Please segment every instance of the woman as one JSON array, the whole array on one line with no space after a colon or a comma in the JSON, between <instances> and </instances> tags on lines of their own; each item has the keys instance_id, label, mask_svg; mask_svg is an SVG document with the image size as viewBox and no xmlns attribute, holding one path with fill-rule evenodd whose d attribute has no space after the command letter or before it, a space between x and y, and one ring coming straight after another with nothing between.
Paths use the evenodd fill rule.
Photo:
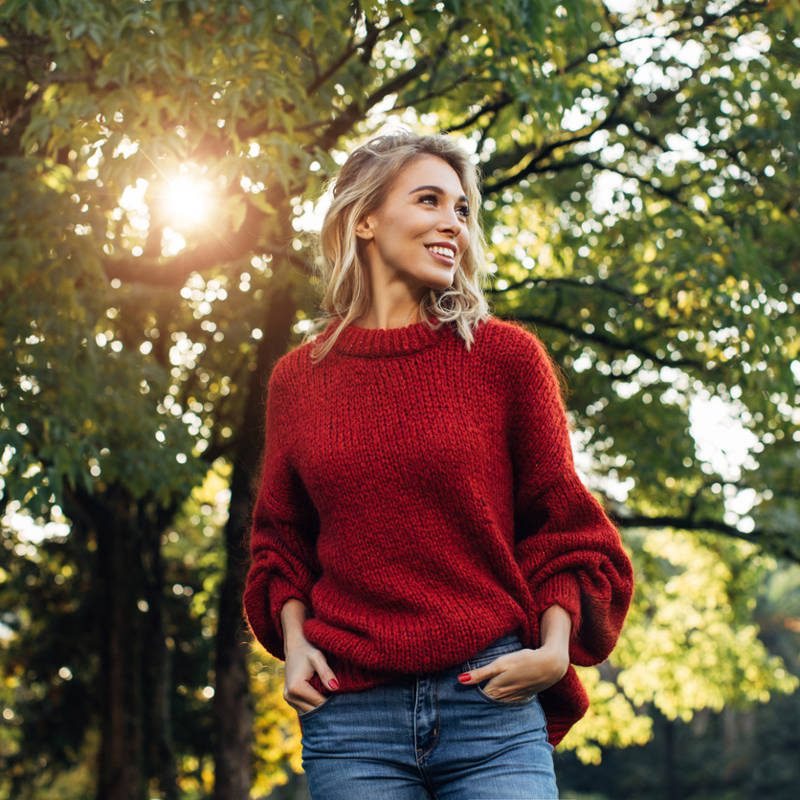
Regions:
<instances>
[{"instance_id":1,"label":"woman","mask_svg":"<svg viewBox=\"0 0 800 800\"><path fill-rule=\"evenodd\" d=\"M284 697L300 716L304 765L312 798L346 798L557 798L552 749L587 709L588 699L572 665L604 661L617 641L633 592L632 568L616 529L576 474L556 371L540 339L520 325L492 317L480 287L485 270L477 170L451 138L404 133L376 138L354 151L341 169L322 228L324 330L278 360L269 379L264 459L254 509L244 610L250 629L267 651L286 663Z\"/></svg>"}]
</instances>

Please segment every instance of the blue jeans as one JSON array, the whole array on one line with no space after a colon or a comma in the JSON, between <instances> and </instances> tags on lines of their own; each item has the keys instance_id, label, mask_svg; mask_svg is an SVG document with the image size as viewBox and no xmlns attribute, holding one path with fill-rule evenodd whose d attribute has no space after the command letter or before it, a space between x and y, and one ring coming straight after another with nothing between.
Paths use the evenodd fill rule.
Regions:
<instances>
[{"instance_id":1,"label":"blue jeans","mask_svg":"<svg viewBox=\"0 0 800 800\"><path fill-rule=\"evenodd\" d=\"M537 694L523 700L497 700L482 690L489 678L477 684L460 685L457 674L484 666L501 655L523 648L517 633L502 636L466 662L452 668L374 687L365 691L330 694L322 704L298 715L302 733L302 761L312 800L357 800L372 798L389 800L549 800L558 797L552 753L554 749L547 740L546 720Z\"/></svg>"}]
</instances>

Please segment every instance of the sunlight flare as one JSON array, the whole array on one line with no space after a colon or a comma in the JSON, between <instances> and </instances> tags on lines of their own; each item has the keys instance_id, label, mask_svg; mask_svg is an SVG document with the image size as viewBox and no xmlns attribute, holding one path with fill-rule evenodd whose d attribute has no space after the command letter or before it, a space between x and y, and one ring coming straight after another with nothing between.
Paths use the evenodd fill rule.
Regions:
<instances>
[{"instance_id":1,"label":"sunlight flare","mask_svg":"<svg viewBox=\"0 0 800 800\"><path fill-rule=\"evenodd\" d=\"M182 174L168 180L165 185L161 197L161 211L166 221L177 230L185 230L199 227L209 221L214 205L211 182L202 178L186 174Z\"/></svg>"}]
</instances>

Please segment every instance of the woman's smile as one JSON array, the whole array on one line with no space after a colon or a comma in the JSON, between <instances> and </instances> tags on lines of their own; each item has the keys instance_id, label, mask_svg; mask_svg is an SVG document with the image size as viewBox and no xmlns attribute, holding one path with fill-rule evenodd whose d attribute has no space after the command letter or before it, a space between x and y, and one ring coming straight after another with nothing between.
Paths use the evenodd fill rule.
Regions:
<instances>
[{"instance_id":1,"label":"woman's smile","mask_svg":"<svg viewBox=\"0 0 800 800\"><path fill-rule=\"evenodd\" d=\"M425 246L434 258L434 259L451 268L455 263L455 258L457 250L454 245L446 244L434 244Z\"/></svg>"}]
</instances>

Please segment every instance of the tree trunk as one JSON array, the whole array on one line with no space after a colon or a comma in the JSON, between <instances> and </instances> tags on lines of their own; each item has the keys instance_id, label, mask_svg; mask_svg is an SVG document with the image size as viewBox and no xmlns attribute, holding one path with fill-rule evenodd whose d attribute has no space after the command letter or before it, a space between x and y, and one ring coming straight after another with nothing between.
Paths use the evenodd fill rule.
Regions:
<instances>
[{"instance_id":1,"label":"tree trunk","mask_svg":"<svg viewBox=\"0 0 800 800\"><path fill-rule=\"evenodd\" d=\"M147 800L146 781L143 768L142 733L141 623L142 614L137 604L140 585L140 537L137 531L118 525L112 513L97 521L97 617L100 648L100 677L98 691L100 696L101 740L99 754L97 800Z\"/></svg>"},{"instance_id":2,"label":"tree trunk","mask_svg":"<svg viewBox=\"0 0 800 800\"><path fill-rule=\"evenodd\" d=\"M262 329L265 333L258 351L255 368L251 374L241 428L233 465L229 514L225 530L227 568L221 587L215 666L216 675L213 713L215 732L215 775L214 800L248 800L252 783L251 762L253 707L246 664L252 642L243 618L242 599L245 577L249 563L249 535L250 507L263 441L264 401L267 382L276 358L286 352L296 309L288 282L276 276L276 285L270 295Z\"/></svg>"},{"instance_id":3,"label":"tree trunk","mask_svg":"<svg viewBox=\"0 0 800 800\"><path fill-rule=\"evenodd\" d=\"M165 584L164 567L161 550L161 531L152 530L141 555L144 562L143 576L146 583L148 610L144 618L146 643L142 668L145 684L145 706L147 738L146 747L147 775L157 776L162 800L178 800L177 770L172 729L172 710L170 701L172 686L171 651L167 648L164 614L164 598Z\"/></svg>"}]
</instances>

